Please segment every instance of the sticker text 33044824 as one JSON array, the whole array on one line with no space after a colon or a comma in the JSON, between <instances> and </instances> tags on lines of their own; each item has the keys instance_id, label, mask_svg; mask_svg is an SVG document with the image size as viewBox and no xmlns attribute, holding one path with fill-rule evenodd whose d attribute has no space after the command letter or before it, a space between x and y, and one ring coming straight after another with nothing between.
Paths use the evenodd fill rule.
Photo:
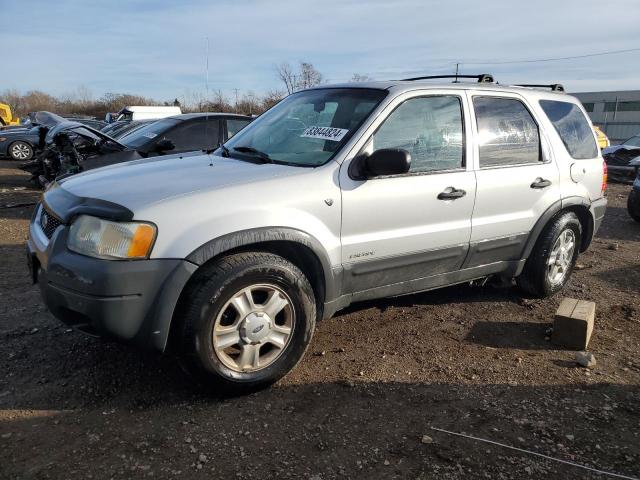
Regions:
<instances>
[{"instance_id":1,"label":"sticker text 33044824","mask_svg":"<svg viewBox=\"0 0 640 480\"><path fill-rule=\"evenodd\" d=\"M334 141L341 141L348 131L348 129L344 129L329 127L324 127L313 126L306 128L300 136L310 138L315 138Z\"/></svg>"}]
</instances>

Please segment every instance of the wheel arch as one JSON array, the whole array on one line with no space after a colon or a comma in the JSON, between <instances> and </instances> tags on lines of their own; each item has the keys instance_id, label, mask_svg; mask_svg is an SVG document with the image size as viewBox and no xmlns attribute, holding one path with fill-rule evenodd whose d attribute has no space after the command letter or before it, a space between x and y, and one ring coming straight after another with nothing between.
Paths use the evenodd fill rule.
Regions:
<instances>
[{"instance_id":1,"label":"wheel arch","mask_svg":"<svg viewBox=\"0 0 640 480\"><path fill-rule=\"evenodd\" d=\"M180 311L185 294L192 284L198 281L198 274L205 266L226 256L242 252L253 251L272 253L283 257L298 267L305 275L311 284L316 298L317 321L323 317L324 304L327 300L335 298L338 286L334 277L329 257L319 241L305 232L291 228L278 227L274 228L258 228L231 233L212 240L197 248L187 256L186 260L198 266L189 279L183 287L175 307L169 332L168 345L170 349L176 336L175 332L180 322L176 317Z\"/></svg>"},{"instance_id":2,"label":"wheel arch","mask_svg":"<svg viewBox=\"0 0 640 480\"><path fill-rule=\"evenodd\" d=\"M589 246L592 240L594 228L594 221L593 216L590 210L590 203L581 197L569 197L558 201L553 204L543 213L534 226L529 235L523 251L522 258L527 259L530 255L533 249L545 227L559 215L566 212L571 212L575 213L581 223L582 233L580 252L584 252Z\"/></svg>"}]
</instances>

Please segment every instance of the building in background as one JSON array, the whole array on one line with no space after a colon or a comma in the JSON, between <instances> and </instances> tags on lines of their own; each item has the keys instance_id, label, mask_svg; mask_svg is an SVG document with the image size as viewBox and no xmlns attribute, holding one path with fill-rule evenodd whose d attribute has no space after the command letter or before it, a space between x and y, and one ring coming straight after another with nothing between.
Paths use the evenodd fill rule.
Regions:
<instances>
[{"instance_id":1,"label":"building in background","mask_svg":"<svg viewBox=\"0 0 640 480\"><path fill-rule=\"evenodd\" d=\"M582 102L593 123L601 128L608 137L612 145L619 144L636 134L640 133L640 90L623 91L585 92L571 93Z\"/></svg>"}]
</instances>

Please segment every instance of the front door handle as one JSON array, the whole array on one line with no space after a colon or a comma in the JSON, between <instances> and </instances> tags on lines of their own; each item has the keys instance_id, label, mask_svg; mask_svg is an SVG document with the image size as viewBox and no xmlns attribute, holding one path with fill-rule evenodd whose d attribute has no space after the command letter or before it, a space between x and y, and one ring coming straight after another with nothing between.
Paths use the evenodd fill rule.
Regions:
<instances>
[{"instance_id":1,"label":"front door handle","mask_svg":"<svg viewBox=\"0 0 640 480\"><path fill-rule=\"evenodd\" d=\"M440 200L453 200L464 197L466 195L466 191L461 189L457 189L453 187L449 187L436 196Z\"/></svg>"},{"instance_id":2,"label":"front door handle","mask_svg":"<svg viewBox=\"0 0 640 480\"><path fill-rule=\"evenodd\" d=\"M529 186L533 189L540 189L545 188L551 185L552 182L548 180L539 177Z\"/></svg>"}]
</instances>

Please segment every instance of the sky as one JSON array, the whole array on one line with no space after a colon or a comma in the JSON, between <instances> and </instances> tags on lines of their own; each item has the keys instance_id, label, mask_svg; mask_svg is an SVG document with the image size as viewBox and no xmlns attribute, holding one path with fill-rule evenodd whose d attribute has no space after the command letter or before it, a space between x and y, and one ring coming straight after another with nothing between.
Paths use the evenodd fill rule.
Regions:
<instances>
[{"instance_id":1,"label":"sky","mask_svg":"<svg viewBox=\"0 0 640 480\"><path fill-rule=\"evenodd\" d=\"M591 1L587 0L493 0L489 1L353 0L216 0L110 0L106 1L62 0L0 0L0 41L2 69L0 92L12 87L24 92L35 88L56 95L72 94L81 88L98 97L107 92L140 94L161 100L187 97L193 93L220 90L230 98L235 90L259 94L283 87L274 70L277 63L311 61L329 83L348 81L355 72L379 80L431 74L454 73L456 63L460 63L460 73L492 73L500 83L563 83L569 92L640 89L640 51L549 62L499 64L486 63L572 56L639 48L640 0ZM209 42L209 74L206 82L207 38Z\"/></svg>"}]
</instances>

